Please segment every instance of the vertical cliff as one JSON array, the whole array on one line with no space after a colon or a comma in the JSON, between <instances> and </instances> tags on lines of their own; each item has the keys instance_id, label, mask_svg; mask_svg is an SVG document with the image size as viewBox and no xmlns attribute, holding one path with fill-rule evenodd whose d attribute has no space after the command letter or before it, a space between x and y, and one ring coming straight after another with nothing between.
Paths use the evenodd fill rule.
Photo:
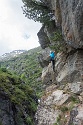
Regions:
<instances>
[{"instance_id":1,"label":"vertical cliff","mask_svg":"<svg viewBox=\"0 0 83 125\"><path fill-rule=\"evenodd\" d=\"M45 89L45 94L41 97L37 112L36 113L35 117L36 119L37 125L83 125L83 1L81 0L53 0L49 0L45 1L48 2L48 6L50 7L54 14L55 18L54 17L55 25L50 25L49 27L45 26L43 30L43 31L48 38L48 44L46 44L47 42L45 39L41 39L39 34L42 34L41 29L38 34L38 35L41 46L45 45L45 47L43 48L45 52L40 54L42 55L39 57L39 61L42 67L43 67L42 76L42 81L44 85ZM48 60L48 54L51 48L52 49L58 52L57 53L55 68L55 72L54 73L52 69L52 65ZM62 35L61 39L59 39L60 37L60 33L61 31ZM57 30L58 31L60 31L58 36ZM46 57L46 54L43 53L48 53ZM57 49L58 46L58 51Z\"/></svg>"}]
</instances>

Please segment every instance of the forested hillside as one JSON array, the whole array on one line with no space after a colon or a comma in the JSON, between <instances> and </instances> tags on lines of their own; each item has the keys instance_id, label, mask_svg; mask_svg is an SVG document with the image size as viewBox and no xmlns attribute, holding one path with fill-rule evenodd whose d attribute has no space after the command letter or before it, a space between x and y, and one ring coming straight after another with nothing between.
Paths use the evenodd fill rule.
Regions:
<instances>
[{"instance_id":1,"label":"forested hillside","mask_svg":"<svg viewBox=\"0 0 83 125\"><path fill-rule=\"evenodd\" d=\"M41 85L42 87L41 81L41 77L42 69L39 64L38 60L38 56L41 51L41 47L37 47L37 48L27 51L23 52L25 53L19 54L19 55L15 57L11 57L10 59L6 58L5 57L5 61L4 58L2 62L1 60L1 66L2 68L6 68L13 73L17 75L23 80L31 87L33 88L38 96L40 96L41 92Z\"/></svg>"},{"instance_id":2,"label":"forested hillside","mask_svg":"<svg viewBox=\"0 0 83 125\"><path fill-rule=\"evenodd\" d=\"M14 57L9 58L9 53L8 55L7 53L8 57L6 57L0 62L1 66L0 71L0 98L1 96L0 103L0 112L1 110L0 117L0 125L5 125L7 121L7 124L21 125L25 124L26 125L33 125L35 124L34 117L37 107L38 103L38 98L41 96L42 92L42 88L41 75L42 69L39 64L37 59L40 52L41 52L41 48L39 47L34 49L33 49L25 52L21 54L19 54ZM11 54L12 56L12 51ZM6 116L6 120L5 118Z\"/></svg>"},{"instance_id":3,"label":"forested hillside","mask_svg":"<svg viewBox=\"0 0 83 125\"><path fill-rule=\"evenodd\" d=\"M37 97L34 90L29 86L22 80L21 81L20 77L15 75L11 73L5 69L4 68L0 68L0 125L4 125L6 124L11 125L9 124L16 125L24 125L22 124L34 125L34 117L33 117L35 113L37 106Z\"/></svg>"}]
</instances>

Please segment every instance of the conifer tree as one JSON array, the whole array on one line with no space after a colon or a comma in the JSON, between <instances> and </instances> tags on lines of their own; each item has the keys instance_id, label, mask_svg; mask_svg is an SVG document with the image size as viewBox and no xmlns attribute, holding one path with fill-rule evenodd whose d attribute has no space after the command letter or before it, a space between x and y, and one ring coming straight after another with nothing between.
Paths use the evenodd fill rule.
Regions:
<instances>
[{"instance_id":1,"label":"conifer tree","mask_svg":"<svg viewBox=\"0 0 83 125\"><path fill-rule=\"evenodd\" d=\"M43 24L47 23L48 22L52 19L53 15L52 11L51 11L46 2L43 1L45 0L22 0L24 4L22 8L23 10L23 12L27 18L31 19L35 21L37 21Z\"/></svg>"}]
</instances>

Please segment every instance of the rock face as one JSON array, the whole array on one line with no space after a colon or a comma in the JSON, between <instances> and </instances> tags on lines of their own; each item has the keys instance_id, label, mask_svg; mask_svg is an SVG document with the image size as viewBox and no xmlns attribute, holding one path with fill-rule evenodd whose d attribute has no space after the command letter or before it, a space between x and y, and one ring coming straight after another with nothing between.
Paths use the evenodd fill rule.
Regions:
<instances>
[{"instance_id":1,"label":"rock face","mask_svg":"<svg viewBox=\"0 0 83 125\"><path fill-rule=\"evenodd\" d=\"M48 38L47 35L44 31L44 27L45 29L44 25L37 34L37 35L39 39L39 43L40 43L42 48L45 49L47 47L49 47L47 46L51 43L50 42Z\"/></svg>"},{"instance_id":2,"label":"rock face","mask_svg":"<svg viewBox=\"0 0 83 125\"><path fill-rule=\"evenodd\" d=\"M60 83L68 81L66 82L82 82L83 80L83 53L82 55L83 51L83 50L79 50L74 53L69 55L66 59L66 61L62 68L61 67L60 65L62 65L62 62L58 64L56 64L56 68L58 73L58 75L56 79L57 79L57 82L62 82Z\"/></svg>"},{"instance_id":3,"label":"rock face","mask_svg":"<svg viewBox=\"0 0 83 125\"><path fill-rule=\"evenodd\" d=\"M49 47L44 49L43 49L41 53L38 58L38 60L42 68L45 68L43 67L48 66L49 62L49 58L50 48Z\"/></svg>"},{"instance_id":4,"label":"rock face","mask_svg":"<svg viewBox=\"0 0 83 125\"><path fill-rule=\"evenodd\" d=\"M52 0L51 2L52 8L54 12L55 16L55 21L58 27L59 24L62 28L62 31L64 35L64 38L65 40L68 44L69 45L75 48L83 48L83 1L81 0L65 0L67 1L61 0Z\"/></svg>"},{"instance_id":5,"label":"rock face","mask_svg":"<svg viewBox=\"0 0 83 125\"><path fill-rule=\"evenodd\" d=\"M45 107L40 106L37 108L41 109L37 111L39 112L36 113L36 117L40 119L38 121L37 124L40 125L49 125L54 124L56 120L60 113L58 110L54 110L53 108L45 106Z\"/></svg>"},{"instance_id":6,"label":"rock face","mask_svg":"<svg viewBox=\"0 0 83 125\"><path fill-rule=\"evenodd\" d=\"M0 111L0 123L1 121L3 125L12 125L10 124L14 125L15 121L14 123L14 117L11 104L9 100L3 95L3 99L1 95L0 95L1 96L0 99L0 108L1 106Z\"/></svg>"},{"instance_id":7,"label":"rock face","mask_svg":"<svg viewBox=\"0 0 83 125\"><path fill-rule=\"evenodd\" d=\"M41 61L43 65L42 77L42 81L46 89L43 97L41 97L40 102L38 107L37 112L35 116L36 117L37 125L55 125L53 124L60 125L83 125L83 0L57 0L47 0L48 4L53 11L53 12L55 16L55 23L57 28L62 29L62 33L64 38L65 48L66 51L65 51L58 53L57 54L56 62L55 67L55 72L53 72L51 63L45 64L43 59L44 57L44 53L41 59ZM50 33L48 28L47 28L43 30L46 33L48 38L50 42L51 45L52 43L50 36L52 36L53 31L51 32ZM41 41L43 45L44 40L43 43L42 41ZM56 30L55 28L54 33ZM47 60L46 56L45 59Z\"/></svg>"},{"instance_id":8,"label":"rock face","mask_svg":"<svg viewBox=\"0 0 83 125\"><path fill-rule=\"evenodd\" d=\"M78 125L82 125L83 123L83 104L80 102L83 101L82 96L81 95L76 97L72 92L72 95L70 90L66 90L69 92L65 92L65 88L64 90L61 90L61 86L57 87L58 86L53 84L46 88L46 90L44 96L43 95L39 103L37 111L35 115L36 123L38 125L52 125L56 124L67 125L73 125L71 124ZM82 100L80 100L80 96L81 98ZM68 85L65 86L68 87Z\"/></svg>"},{"instance_id":9,"label":"rock face","mask_svg":"<svg viewBox=\"0 0 83 125\"><path fill-rule=\"evenodd\" d=\"M19 108L17 108L17 106L13 103L11 102L7 94L3 92L0 90L0 124L3 125L16 125L20 124L21 125L25 125L24 120L20 117L19 112Z\"/></svg>"},{"instance_id":10,"label":"rock face","mask_svg":"<svg viewBox=\"0 0 83 125\"><path fill-rule=\"evenodd\" d=\"M56 101L56 97L53 96L56 95L52 92L54 91L50 91L50 94L48 90L49 89L48 87L46 95L41 98L40 105L38 107L38 111L37 111L35 116L36 118L37 124L39 125L43 125L41 124L45 125L49 125L54 124L57 119L57 118L61 113L59 110L54 108L54 103L53 102L54 98L55 98L56 105L58 100L59 101L60 98L57 94L57 99ZM54 85L50 87L50 89L55 88L56 90L56 85L55 87ZM56 93L58 93L57 91Z\"/></svg>"},{"instance_id":11,"label":"rock face","mask_svg":"<svg viewBox=\"0 0 83 125\"><path fill-rule=\"evenodd\" d=\"M76 53L71 54L68 56L64 56L64 59L62 55L64 55L65 54L61 53L57 55L57 60L55 66L56 71L55 73L53 72L51 63L47 66L44 67L42 73L42 81L45 86L46 89L44 95L40 100L38 108L35 116L37 125L52 125L56 124L67 125L82 125L83 123L83 85L83 80L82 76L83 70L83 59L82 55L83 51L81 50L79 51L74 52ZM50 87L47 87L48 86Z\"/></svg>"},{"instance_id":12,"label":"rock face","mask_svg":"<svg viewBox=\"0 0 83 125\"><path fill-rule=\"evenodd\" d=\"M69 124L70 125L73 123L75 125L82 125L83 123L83 105L81 105L75 108L70 112L70 117L71 115L70 119Z\"/></svg>"}]
</instances>

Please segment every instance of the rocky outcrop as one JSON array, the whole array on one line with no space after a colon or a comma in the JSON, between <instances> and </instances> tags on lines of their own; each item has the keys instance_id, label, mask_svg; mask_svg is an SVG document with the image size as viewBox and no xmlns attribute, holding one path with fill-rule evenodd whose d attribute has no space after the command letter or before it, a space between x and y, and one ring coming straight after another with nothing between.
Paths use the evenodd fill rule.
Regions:
<instances>
[{"instance_id":1,"label":"rocky outcrop","mask_svg":"<svg viewBox=\"0 0 83 125\"><path fill-rule=\"evenodd\" d=\"M77 50L76 52L70 53L69 54L64 61L62 58L62 62L58 62L56 65L57 73L58 71L58 76L56 78L57 82L65 83L66 82L82 82L83 80L83 53L82 55L83 51L83 50ZM63 66L62 65L61 67L62 63L64 63ZM64 55L63 56L64 58Z\"/></svg>"},{"instance_id":2,"label":"rocky outcrop","mask_svg":"<svg viewBox=\"0 0 83 125\"><path fill-rule=\"evenodd\" d=\"M80 105L80 106L73 108L74 109L70 112L70 116L69 125L71 125L73 123L75 125L82 125L83 123L83 105Z\"/></svg>"},{"instance_id":3,"label":"rocky outcrop","mask_svg":"<svg viewBox=\"0 0 83 125\"><path fill-rule=\"evenodd\" d=\"M46 67L47 65L48 67L49 61L49 54L51 49L49 47L44 49L43 49L38 58L38 60L42 68Z\"/></svg>"},{"instance_id":4,"label":"rocky outcrop","mask_svg":"<svg viewBox=\"0 0 83 125\"><path fill-rule=\"evenodd\" d=\"M57 54L56 62L55 67L56 72L53 72L51 63L49 63L49 65L44 67L42 73L42 81L46 89L44 95L41 99L35 116L36 118L37 125L55 125L53 124L59 125L57 124L66 125L72 125L70 124L77 125L82 125L83 123L83 111L82 113L83 107L83 54L83 50L74 50L67 54L62 52Z\"/></svg>"},{"instance_id":5,"label":"rocky outcrop","mask_svg":"<svg viewBox=\"0 0 83 125\"><path fill-rule=\"evenodd\" d=\"M56 25L58 26L59 24L62 28L62 30L64 37L65 40L68 45L73 47L76 48L83 48L83 1L81 0L65 0L67 1L61 0L53 0L51 1L52 9L54 12Z\"/></svg>"},{"instance_id":6,"label":"rocky outcrop","mask_svg":"<svg viewBox=\"0 0 83 125\"><path fill-rule=\"evenodd\" d=\"M39 42L43 50L44 49L47 47L48 47L49 43L50 45L50 41L47 36L47 35L44 31L45 26L43 26L37 34L38 38L39 38Z\"/></svg>"},{"instance_id":7,"label":"rocky outcrop","mask_svg":"<svg viewBox=\"0 0 83 125\"><path fill-rule=\"evenodd\" d=\"M51 63L45 64L43 59L44 57L44 53L41 59L43 61L41 61L43 65L42 77L42 81L45 88L45 92L43 96L41 97L39 105L35 116L36 118L37 125L83 125L83 1L81 0L55 0L47 0L49 6L52 10L55 16L55 24L54 31L48 30L51 29L46 27L45 26L44 30L50 42L50 44L55 46L55 43L52 43L52 40L50 39L53 34L53 32L55 32L58 27L62 33L65 45L64 47L64 51L57 53L57 55L55 67L55 72L53 72ZM46 56L45 59L47 60Z\"/></svg>"},{"instance_id":8,"label":"rocky outcrop","mask_svg":"<svg viewBox=\"0 0 83 125\"><path fill-rule=\"evenodd\" d=\"M36 96L31 89L32 88L27 87L23 81L18 77L14 75L13 75L4 68L5 69L0 69L0 125L27 125L29 122L29 124L34 123L34 118L33 119L35 112L34 114L35 110L35 109L33 110L32 106L36 107L37 102L37 98ZM30 121L31 118L33 121ZM31 117L30 115L31 113Z\"/></svg>"},{"instance_id":9,"label":"rocky outcrop","mask_svg":"<svg viewBox=\"0 0 83 125\"><path fill-rule=\"evenodd\" d=\"M55 125L53 124L59 125L57 124L66 125L73 125L71 124L78 125L82 125L83 123L83 106L82 102L83 102L82 96L82 92L79 96L75 96L73 93L72 94L70 90L65 91L65 88L63 91L60 87L62 86L56 87L58 86L53 84L48 87L47 87L43 97L41 99L35 116L36 122L37 125ZM68 86L66 85L65 85L66 87Z\"/></svg>"},{"instance_id":10,"label":"rocky outcrop","mask_svg":"<svg viewBox=\"0 0 83 125\"><path fill-rule=\"evenodd\" d=\"M71 1L71 0L66 0L65 2L64 0L47 0L44 2L47 3L47 6L49 6L49 7L52 11L53 12L55 17L54 17L54 20L55 20L55 26L52 25L52 26L50 26L50 28L49 27L47 28L47 27L43 27L43 28L41 28L41 30L39 31L38 36L39 37L39 41L42 47L43 48L47 47L49 45L49 43L51 43L52 44L52 40L50 39L50 42L49 39L48 40L46 40L47 38L44 38L44 35L46 37L46 34L47 34L47 36L52 36L54 31L55 32L56 31L56 27L62 29L62 33L64 38L64 42L67 44L68 47L67 48L71 47L71 48L74 48L77 49L77 48L82 48L83 49L83 1L82 0L73 0ZM42 33L42 31L46 31ZM46 33L46 34L43 33ZM51 29L53 29L51 30ZM41 34L43 34L41 35ZM53 27L53 28L52 28ZM44 28L45 28L45 29ZM46 33L47 32L47 33ZM65 46L66 47L66 46Z\"/></svg>"},{"instance_id":11,"label":"rocky outcrop","mask_svg":"<svg viewBox=\"0 0 83 125\"><path fill-rule=\"evenodd\" d=\"M69 116L66 116L67 114L62 118L63 120L65 116L66 117L68 117L68 120L65 124L61 123L63 125L69 125L77 123L75 124L78 125L82 125L82 118L83 112L80 111L80 107L83 111L82 104L83 106L83 98L82 100L83 94L83 53L82 55L83 51L82 49L74 50L73 50L68 53L66 53L62 52L57 54L56 62L55 67L55 72L53 72L52 68L52 64L50 63L44 67L43 66L42 77L42 81L46 90L44 95L41 99L40 104L39 104L36 116L36 120L38 121L38 125L43 125L41 124L50 125L54 125L52 124L57 123L56 116L57 118L61 115L62 115L63 106L64 106L64 110L67 110L68 115ZM52 115L53 112L57 112L52 118L49 114L50 114L50 110ZM53 110L52 109L51 111L52 107L53 106L59 111ZM50 119L54 119L53 118L55 118L55 120L50 121ZM72 117L72 113L73 111L75 112L75 114L74 113ZM47 115L46 113L45 115L45 111L46 111ZM40 110L41 108L42 110L42 111ZM46 87L49 86L48 88ZM51 108L49 109L50 106ZM70 108L71 106L71 110ZM44 54L43 55L44 57ZM73 108L74 106L74 109ZM74 110L77 110L75 111ZM58 117L57 115L58 114Z\"/></svg>"},{"instance_id":12,"label":"rocky outcrop","mask_svg":"<svg viewBox=\"0 0 83 125\"><path fill-rule=\"evenodd\" d=\"M25 123L22 117L21 116L23 115L20 115L21 111L20 113L20 108L15 104L12 102L11 101L7 93L2 91L2 89L0 89L0 124L3 125L16 125L20 124L21 125L25 125Z\"/></svg>"},{"instance_id":13,"label":"rocky outcrop","mask_svg":"<svg viewBox=\"0 0 83 125\"><path fill-rule=\"evenodd\" d=\"M0 123L4 125L12 125L10 124L15 125L14 122L15 124L13 111L12 109L12 105L10 101L5 95L6 94L0 94Z\"/></svg>"}]
</instances>

